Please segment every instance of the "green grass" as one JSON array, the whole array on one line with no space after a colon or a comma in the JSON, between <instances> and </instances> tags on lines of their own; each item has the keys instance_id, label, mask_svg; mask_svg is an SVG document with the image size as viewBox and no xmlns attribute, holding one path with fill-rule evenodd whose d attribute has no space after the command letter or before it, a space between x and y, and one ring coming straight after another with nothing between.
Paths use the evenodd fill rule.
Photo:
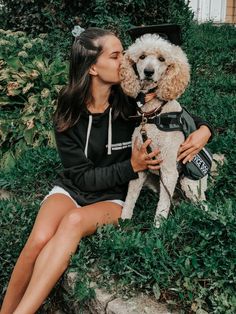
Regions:
<instances>
[{"instance_id":1,"label":"green grass","mask_svg":"<svg viewBox=\"0 0 236 314\"><path fill-rule=\"evenodd\" d=\"M168 219L164 221L159 229L154 229L153 224L157 195L148 190L142 192L134 211L133 221L121 221L118 227L110 225L99 228L96 234L82 240L77 253L73 256L69 270L78 271L78 280L75 290L75 296L82 302L95 295L89 283L94 280L102 287L112 288L124 296L133 296L139 291L155 296L161 301L166 302L185 313L198 312L231 314L236 312L236 205L236 194L235 181L236 177L235 124L236 111L235 107L236 93L236 29L229 26L215 27L210 24L191 27L185 47L191 66L191 84L179 101L196 114L205 118L215 127L215 136L209 146L213 153L224 153L227 159L215 180L210 180L207 196L208 211L185 200L180 201L173 209ZM30 231L41 200L50 187L60 166L58 156L52 148L38 148L27 151L19 160L16 165L10 172L1 174L0 185L14 192L15 199L8 201L1 201L0 282L0 286L4 289L15 261Z\"/></svg>"}]
</instances>

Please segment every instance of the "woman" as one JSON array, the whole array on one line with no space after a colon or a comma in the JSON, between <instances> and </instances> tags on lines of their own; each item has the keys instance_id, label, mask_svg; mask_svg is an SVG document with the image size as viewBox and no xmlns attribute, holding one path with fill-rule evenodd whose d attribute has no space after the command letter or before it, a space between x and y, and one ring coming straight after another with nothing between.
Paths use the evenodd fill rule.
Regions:
<instances>
[{"instance_id":1,"label":"woman","mask_svg":"<svg viewBox=\"0 0 236 314\"><path fill-rule=\"evenodd\" d=\"M154 161L151 157L158 156L159 152L155 151L148 154L146 148L152 142L148 139L139 149L136 144L131 152L131 136L135 126L125 118L135 109L122 93L119 87L119 68L123 50L120 40L111 32L96 28L90 28L83 32L76 39L72 47L70 67L69 85L62 90L59 96L57 109L54 118L55 132L58 150L64 168L63 172L56 182L56 187L47 195L43 201L31 233L20 255L13 271L0 314L33 314L38 309L67 267L71 256L75 251L82 237L93 234L99 226L112 223L117 224L125 197L129 180L137 178L137 173L146 169L160 169L160 161L157 157ZM209 128L205 125L201 125L199 129L190 136L182 147L179 158L188 160L206 144L211 135Z\"/></svg>"}]
</instances>

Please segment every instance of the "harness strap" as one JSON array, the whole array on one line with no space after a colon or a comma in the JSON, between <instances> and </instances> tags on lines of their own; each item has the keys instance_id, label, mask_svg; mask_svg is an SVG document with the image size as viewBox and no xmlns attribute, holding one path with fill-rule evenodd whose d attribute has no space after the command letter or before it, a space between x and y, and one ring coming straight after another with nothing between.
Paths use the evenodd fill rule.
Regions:
<instances>
[{"instance_id":1,"label":"harness strap","mask_svg":"<svg viewBox=\"0 0 236 314\"><path fill-rule=\"evenodd\" d=\"M183 110L179 112L175 112L163 113L159 115L152 115L154 114L149 115L145 115L147 125L148 124L154 124L158 127L157 128L163 131L169 132L174 131L183 131L183 122L182 120ZM142 115L138 115L134 116L130 116L129 118L132 119L136 119L137 123L141 123L143 118L142 119Z\"/></svg>"},{"instance_id":2,"label":"harness strap","mask_svg":"<svg viewBox=\"0 0 236 314\"><path fill-rule=\"evenodd\" d=\"M178 112L172 112L164 113L157 115L158 111L140 115L130 116L129 115L129 119L135 120L137 121L137 125L141 123L144 115L145 119L146 117L146 123L149 124L155 124L159 130L167 132L178 131L182 131L187 139L188 135L196 129L195 123L192 117L189 113L185 108L182 108L182 110Z\"/></svg>"},{"instance_id":3,"label":"harness strap","mask_svg":"<svg viewBox=\"0 0 236 314\"><path fill-rule=\"evenodd\" d=\"M183 127L182 125L181 118L183 111L177 112L164 113L157 116L152 119L148 119L148 122L146 123L154 123L157 127L159 130L167 132L178 131L183 131Z\"/></svg>"}]
</instances>

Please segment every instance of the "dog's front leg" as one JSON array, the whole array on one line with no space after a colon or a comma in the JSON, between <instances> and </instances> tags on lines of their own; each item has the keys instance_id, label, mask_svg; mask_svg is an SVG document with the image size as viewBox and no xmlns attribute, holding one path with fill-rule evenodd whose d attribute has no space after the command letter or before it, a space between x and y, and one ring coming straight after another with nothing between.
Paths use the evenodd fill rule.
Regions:
<instances>
[{"instance_id":1,"label":"dog's front leg","mask_svg":"<svg viewBox=\"0 0 236 314\"><path fill-rule=\"evenodd\" d=\"M129 182L128 191L123 209L122 208L122 213L121 218L124 219L131 219L133 214L133 210L135 206L135 204L137 200L143 185L146 179L147 175L145 172L138 172L139 178L132 180Z\"/></svg>"},{"instance_id":2,"label":"dog's front leg","mask_svg":"<svg viewBox=\"0 0 236 314\"><path fill-rule=\"evenodd\" d=\"M159 200L156 211L155 218L155 225L157 228L161 225L160 224L161 217L167 218L169 211L171 203L171 200L174 192L178 177L178 172L176 168L176 165L175 167L171 167L167 165L163 165L161 168L160 173L160 195Z\"/></svg>"}]
</instances>

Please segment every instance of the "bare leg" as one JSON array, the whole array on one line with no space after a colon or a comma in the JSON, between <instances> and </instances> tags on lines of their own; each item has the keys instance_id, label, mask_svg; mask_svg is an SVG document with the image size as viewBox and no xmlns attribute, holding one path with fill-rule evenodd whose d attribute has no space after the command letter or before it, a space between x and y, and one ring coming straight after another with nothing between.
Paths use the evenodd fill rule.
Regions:
<instances>
[{"instance_id":1,"label":"bare leg","mask_svg":"<svg viewBox=\"0 0 236 314\"><path fill-rule=\"evenodd\" d=\"M121 206L110 202L102 202L72 210L64 217L59 226L57 231L40 253L36 261L33 273L27 289L21 301L13 314L31 314L35 313L65 270L68 265L70 257L75 251L79 242L82 237L96 232L97 226L110 223L116 223L121 214Z\"/></svg>"},{"instance_id":2,"label":"bare leg","mask_svg":"<svg viewBox=\"0 0 236 314\"><path fill-rule=\"evenodd\" d=\"M20 255L14 268L1 309L1 314L12 314L19 303L24 294L31 277L35 261L39 253L56 231L60 222L67 212L74 208L75 206L74 202L67 196L60 194L54 194L45 200L42 205L37 216L33 229Z\"/></svg>"}]
</instances>

